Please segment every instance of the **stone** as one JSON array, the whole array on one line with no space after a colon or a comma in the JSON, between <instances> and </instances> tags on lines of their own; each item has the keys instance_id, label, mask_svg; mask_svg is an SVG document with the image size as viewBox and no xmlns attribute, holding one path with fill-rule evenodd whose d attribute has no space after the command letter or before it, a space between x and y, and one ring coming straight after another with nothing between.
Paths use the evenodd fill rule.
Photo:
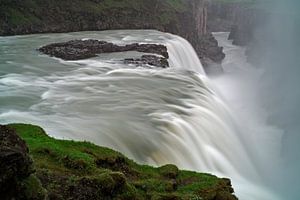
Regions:
<instances>
[{"instance_id":1,"label":"stone","mask_svg":"<svg viewBox=\"0 0 300 200\"><path fill-rule=\"evenodd\" d=\"M46 198L46 192L42 186L40 182L33 174L34 173L33 162L29 155L29 151L24 141L18 136L14 130L5 126L0 125L0 189L1 199L27 199L38 200Z\"/></svg>"},{"instance_id":2,"label":"stone","mask_svg":"<svg viewBox=\"0 0 300 200\"><path fill-rule=\"evenodd\" d=\"M0 189L1 193L7 193L11 189L16 187L18 180L24 179L30 175L33 171L32 165L32 161L28 154L28 149L25 143L15 132L15 131L5 126L0 125Z\"/></svg>"},{"instance_id":3,"label":"stone","mask_svg":"<svg viewBox=\"0 0 300 200\"><path fill-rule=\"evenodd\" d=\"M164 57L160 57L153 55L142 55L142 57L137 59L129 58L130 59L125 59L124 62L126 64L133 64L137 66L147 67L147 65L153 66L161 68L168 68L169 66L168 60Z\"/></svg>"},{"instance_id":4,"label":"stone","mask_svg":"<svg viewBox=\"0 0 300 200\"><path fill-rule=\"evenodd\" d=\"M162 56L167 59L169 57L166 46L158 44L140 44L136 43L130 44L124 46L120 46L115 44L104 41L101 41L89 39L90 40L73 40L66 42L49 44L38 49L41 52L50 56L56 57L65 60L76 60L92 58L97 56L97 54L106 53L122 52L129 51L136 51L140 52L157 54Z\"/></svg>"}]
</instances>

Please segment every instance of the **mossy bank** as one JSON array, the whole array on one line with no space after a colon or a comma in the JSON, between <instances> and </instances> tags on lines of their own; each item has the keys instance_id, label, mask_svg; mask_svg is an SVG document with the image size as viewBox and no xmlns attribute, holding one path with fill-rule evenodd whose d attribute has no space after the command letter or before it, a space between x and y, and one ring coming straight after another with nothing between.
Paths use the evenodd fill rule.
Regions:
<instances>
[{"instance_id":1,"label":"mossy bank","mask_svg":"<svg viewBox=\"0 0 300 200\"><path fill-rule=\"evenodd\" d=\"M180 170L175 165L167 165L157 168L145 165L140 165L129 159L120 153L107 148L97 146L88 142L80 142L61 140L57 140L48 136L40 127L22 124L12 124L7 126L1 126L0 151L1 164L0 183L2 194L6 194L5 199L77 199L117 199L121 200L148 199L155 200L159 199L164 200L174 199L193 200L233 200L238 199L232 194L233 190L229 179L222 179L209 174ZM29 149L26 150L25 141Z\"/></svg>"}]
</instances>

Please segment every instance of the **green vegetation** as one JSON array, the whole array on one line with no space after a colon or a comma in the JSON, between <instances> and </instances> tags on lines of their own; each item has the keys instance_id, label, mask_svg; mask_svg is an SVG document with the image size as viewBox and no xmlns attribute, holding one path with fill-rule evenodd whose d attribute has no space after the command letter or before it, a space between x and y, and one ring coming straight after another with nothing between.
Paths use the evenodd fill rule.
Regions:
<instances>
[{"instance_id":1,"label":"green vegetation","mask_svg":"<svg viewBox=\"0 0 300 200\"><path fill-rule=\"evenodd\" d=\"M70 21L74 22L75 19L80 20L84 18L82 14L95 17L108 16L112 16L118 18L118 15L127 16L122 14L133 15L130 17L146 17L155 22L168 23L174 18L177 12L182 12L186 10L186 3L182 0L167 0L163 1L155 0L146 0L142 1L138 0L68 0L61 1L49 0L24 0L8 1L0 0L0 25L3 23L7 23L13 27L36 25L42 25L45 23L57 23L57 20L62 20L66 22ZM169 15L162 18L162 22L160 16L156 15L158 13L162 13Z\"/></svg>"},{"instance_id":2,"label":"green vegetation","mask_svg":"<svg viewBox=\"0 0 300 200\"><path fill-rule=\"evenodd\" d=\"M29 177L22 182L21 187L23 191L25 191L24 197L22 198L27 199L37 199L37 200L41 199L45 196L47 192L42 186L40 181L36 176L32 175L29 176Z\"/></svg>"},{"instance_id":3,"label":"green vegetation","mask_svg":"<svg viewBox=\"0 0 300 200\"><path fill-rule=\"evenodd\" d=\"M105 198L112 199L187 199L215 199L216 195L223 193L232 197L230 199L235 199L231 194L231 190L230 181L226 179L221 179L209 174L199 173L180 170L174 165L167 165L157 168L145 165L140 165L129 159L120 153L107 148L97 146L88 142L77 142L73 141L59 140L49 137L42 128L33 125L17 124L12 124L8 127L15 129L17 133L28 145L30 154L33 159L36 171L35 176L41 180L43 186L47 191L50 199L101 199ZM32 188L39 188L39 181L33 177L30 177L27 187ZM38 194L45 192L40 188Z\"/></svg>"}]
</instances>

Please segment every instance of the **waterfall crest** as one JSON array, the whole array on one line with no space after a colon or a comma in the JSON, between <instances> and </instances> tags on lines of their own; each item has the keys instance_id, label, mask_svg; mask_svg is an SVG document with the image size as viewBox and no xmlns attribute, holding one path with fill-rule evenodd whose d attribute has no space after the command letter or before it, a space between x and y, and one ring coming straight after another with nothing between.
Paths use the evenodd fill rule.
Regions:
<instances>
[{"instance_id":1,"label":"waterfall crest","mask_svg":"<svg viewBox=\"0 0 300 200\"><path fill-rule=\"evenodd\" d=\"M0 97L2 103L0 118L0 123L21 122L38 124L45 128L48 133L55 137L59 138L89 141L118 150L130 157L142 163L157 165L173 163L182 168L213 173L218 175L232 178L239 196L246 193L241 199L267 199L257 197L257 193L251 190L249 185L243 188L239 183L246 184L252 182L259 183L259 177L249 155L229 110L219 95L215 93L214 88L205 74L202 66L194 50L186 40L177 36L156 31L149 30L123 31L86 32L62 34L48 34L0 38L0 50L1 54L0 63L1 74L0 81L1 92ZM99 39L121 44L137 42L144 43L161 43L166 45L169 49L171 69L148 69L136 68L117 62L117 58L127 57L129 53L107 54L96 58L78 61L67 62L39 55L33 50L44 44L60 41L86 38ZM135 52L129 52L130 56L139 54Z\"/></svg>"}]
</instances>

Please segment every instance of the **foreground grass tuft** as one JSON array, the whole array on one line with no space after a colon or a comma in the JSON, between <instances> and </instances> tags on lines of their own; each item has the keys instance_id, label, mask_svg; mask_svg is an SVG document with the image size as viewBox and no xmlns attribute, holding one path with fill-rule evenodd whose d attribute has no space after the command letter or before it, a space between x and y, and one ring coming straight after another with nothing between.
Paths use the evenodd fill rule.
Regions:
<instances>
[{"instance_id":1,"label":"foreground grass tuft","mask_svg":"<svg viewBox=\"0 0 300 200\"><path fill-rule=\"evenodd\" d=\"M88 142L79 142L63 140L59 140L49 137L41 127L24 124L12 124L8 127L15 129L18 135L25 140L29 148L30 154L33 159L36 171L35 175L39 180L31 178L28 186L37 185L41 181L42 185L46 190L50 199L154 199L184 199L188 200L193 199L215 199L217 195L226 197L226 199L236 199L231 194L232 190L229 179L221 179L213 175L188 171L180 170L174 165L167 165L157 168L145 165L140 165L129 159L120 153L104 147L100 147ZM223 198L217 197L221 200Z\"/></svg>"}]
</instances>

